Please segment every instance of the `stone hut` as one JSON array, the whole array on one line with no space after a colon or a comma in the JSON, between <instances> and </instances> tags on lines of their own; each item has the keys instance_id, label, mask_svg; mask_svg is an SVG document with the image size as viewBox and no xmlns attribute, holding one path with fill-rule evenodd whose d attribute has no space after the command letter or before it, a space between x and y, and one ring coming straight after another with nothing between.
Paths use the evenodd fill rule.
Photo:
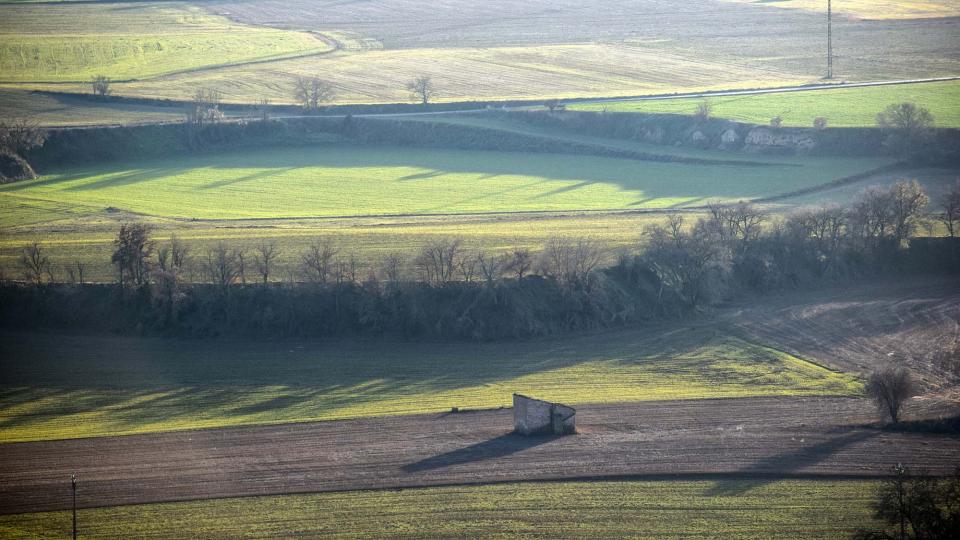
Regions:
<instances>
[{"instance_id":1,"label":"stone hut","mask_svg":"<svg viewBox=\"0 0 960 540\"><path fill-rule=\"evenodd\" d=\"M552 434L561 435L576 433L575 418L576 410L572 407L528 397L514 393L513 398L515 432L524 435Z\"/></svg>"}]
</instances>

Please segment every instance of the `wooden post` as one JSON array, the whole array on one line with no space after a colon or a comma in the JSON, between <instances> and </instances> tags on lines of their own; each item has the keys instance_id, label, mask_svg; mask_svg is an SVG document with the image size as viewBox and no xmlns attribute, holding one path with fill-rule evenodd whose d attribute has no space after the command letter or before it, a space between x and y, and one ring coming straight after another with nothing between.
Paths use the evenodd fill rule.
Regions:
<instances>
[{"instance_id":1,"label":"wooden post","mask_svg":"<svg viewBox=\"0 0 960 540\"><path fill-rule=\"evenodd\" d=\"M77 540L77 514L76 497L77 481L76 474L71 474L72 494L72 536L73 540Z\"/></svg>"}]
</instances>

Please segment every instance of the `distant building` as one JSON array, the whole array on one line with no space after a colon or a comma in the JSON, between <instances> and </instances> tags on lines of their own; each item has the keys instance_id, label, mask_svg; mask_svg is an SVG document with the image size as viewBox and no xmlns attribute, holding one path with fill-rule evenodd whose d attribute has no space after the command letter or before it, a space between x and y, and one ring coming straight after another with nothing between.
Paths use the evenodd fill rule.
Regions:
<instances>
[{"instance_id":1,"label":"distant building","mask_svg":"<svg viewBox=\"0 0 960 540\"><path fill-rule=\"evenodd\" d=\"M549 402L513 393L513 403L515 432L524 435L547 434L562 435L576 433L575 420L576 410L571 407L556 403Z\"/></svg>"}]
</instances>

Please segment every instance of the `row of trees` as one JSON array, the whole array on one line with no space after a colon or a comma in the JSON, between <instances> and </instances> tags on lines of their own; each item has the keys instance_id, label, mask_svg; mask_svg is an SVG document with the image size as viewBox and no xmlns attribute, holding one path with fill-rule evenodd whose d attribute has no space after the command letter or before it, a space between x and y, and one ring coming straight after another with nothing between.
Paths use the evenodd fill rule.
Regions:
<instances>
[{"instance_id":1,"label":"row of trees","mask_svg":"<svg viewBox=\"0 0 960 540\"><path fill-rule=\"evenodd\" d=\"M164 280L201 281L227 287L234 284L269 283L280 279L279 261L283 260L287 280L325 285L381 281L389 283L417 281L434 286L455 282L492 284L504 278L522 279L532 274L548 277L565 286L587 287L597 271L615 259L624 264L640 265L656 275L662 287L673 291L692 306L708 303L728 288L734 276L739 286L762 289L827 278L842 278L884 248L898 248L921 229L940 222L951 238L960 235L960 181L942 197L934 214L926 213L929 199L921 185L913 180L865 190L851 205L802 209L776 220L754 204L708 205L706 215L691 224L686 214L676 213L645 229L641 248L633 254L624 249L615 253L593 238L552 238L537 252L523 247L496 253L468 246L462 238L443 238L428 242L412 254L394 252L369 265L354 252L346 252L334 238L319 238L297 253L286 253L274 240L264 240L249 249L220 242L197 253L175 236L165 243L153 240L151 226L141 223L123 224L117 235L111 260L121 287L141 287L161 273ZM26 281L38 284L53 280L53 266L40 241L24 248L19 261ZM83 262L72 262L64 268L70 281L83 282L87 271Z\"/></svg>"}]
</instances>

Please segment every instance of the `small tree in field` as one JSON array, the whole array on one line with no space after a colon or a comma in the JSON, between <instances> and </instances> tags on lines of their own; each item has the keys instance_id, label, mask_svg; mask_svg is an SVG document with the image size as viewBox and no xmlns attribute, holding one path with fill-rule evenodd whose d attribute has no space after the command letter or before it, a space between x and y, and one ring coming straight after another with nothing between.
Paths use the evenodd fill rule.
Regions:
<instances>
[{"instance_id":1,"label":"small tree in field","mask_svg":"<svg viewBox=\"0 0 960 540\"><path fill-rule=\"evenodd\" d=\"M828 122L827 118L821 116L817 117L813 120L813 126L815 129L822 130L827 128Z\"/></svg>"},{"instance_id":2,"label":"small tree in field","mask_svg":"<svg viewBox=\"0 0 960 540\"><path fill-rule=\"evenodd\" d=\"M944 223L951 238L960 236L960 179L958 179L951 190L943 196L940 207L942 211L938 216L939 220Z\"/></svg>"},{"instance_id":3,"label":"small tree in field","mask_svg":"<svg viewBox=\"0 0 960 540\"><path fill-rule=\"evenodd\" d=\"M23 269L25 279L38 286L42 284L45 278L50 277L51 273L49 258L45 255L42 247L40 243L36 241L29 246L23 249L20 260L20 264Z\"/></svg>"},{"instance_id":4,"label":"small tree in field","mask_svg":"<svg viewBox=\"0 0 960 540\"><path fill-rule=\"evenodd\" d=\"M186 113L188 122L199 127L205 124L218 122L222 120L224 116L222 112L219 108L222 97L221 93L215 89L200 88L195 91L193 98L187 107Z\"/></svg>"},{"instance_id":5,"label":"small tree in field","mask_svg":"<svg viewBox=\"0 0 960 540\"><path fill-rule=\"evenodd\" d=\"M100 97L104 97L110 94L111 90L110 88L111 80L107 77L103 75L96 75L91 82L92 89L94 94Z\"/></svg>"},{"instance_id":6,"label":"small tree in field","mask_svg":"<svg viewBox=\"0 0 960 540\"><path fill-rule=\"evenodd\" d=\"M914 394L914 385L908 370L901 366L888 365L877 369L870 375L866 387L866 394L873 399L884 418L888 417L894 424L898 423L900 410L905 401Z\"/></svg>"},{"instance_id":7,"label":"small tree in field","mask_svg":"<svg viewBox=\"0 0 960 540\"><path fill-rule=\"evenodd\" d=\"M296 79L295 88L295 99L305 111L311 112L315 112L319 110L322 104L328 102L333 99L335 92L332 85L315 76L313 77L300 77Z\"/></svg>"},{"instance_id":8,"label":"small tree in field","mask_svg":"<svg viewBox=\"0 0 960 540\"><path fill-rule=\"evenodd\" d=\"M711 116L713 110L713 106L708 100L704 100L699 102L696 109L694 115L698 120L703 121L708 120Z\"/></svg>"},{"instance_id":9,"label":"small tree in field","mask_svg":"<svg viewBox=\"0 0 960 540\"><path fill-rule=\"evenodd\" d=\"M422 105L426 106L435 95L436 91L435 87L430 76L426 75L422 75L415 78L407 84L407 89L411 94L414 99L419 101Z\"/></svg>"},{"instance_id":10,"label":"small tree in field","mask_svg":"<svg viewBox=\"0 0 960 540\"><path fill-rule=\"evenodd\" d=\"M905 153L913 151L926 138L934 124L934 118L928 110L918 106L913 103L905 102L903 103L890 105L882 112L878 114L876 120L879 127L892 132L887 143Z\"/></svg>"}]
</instances>

